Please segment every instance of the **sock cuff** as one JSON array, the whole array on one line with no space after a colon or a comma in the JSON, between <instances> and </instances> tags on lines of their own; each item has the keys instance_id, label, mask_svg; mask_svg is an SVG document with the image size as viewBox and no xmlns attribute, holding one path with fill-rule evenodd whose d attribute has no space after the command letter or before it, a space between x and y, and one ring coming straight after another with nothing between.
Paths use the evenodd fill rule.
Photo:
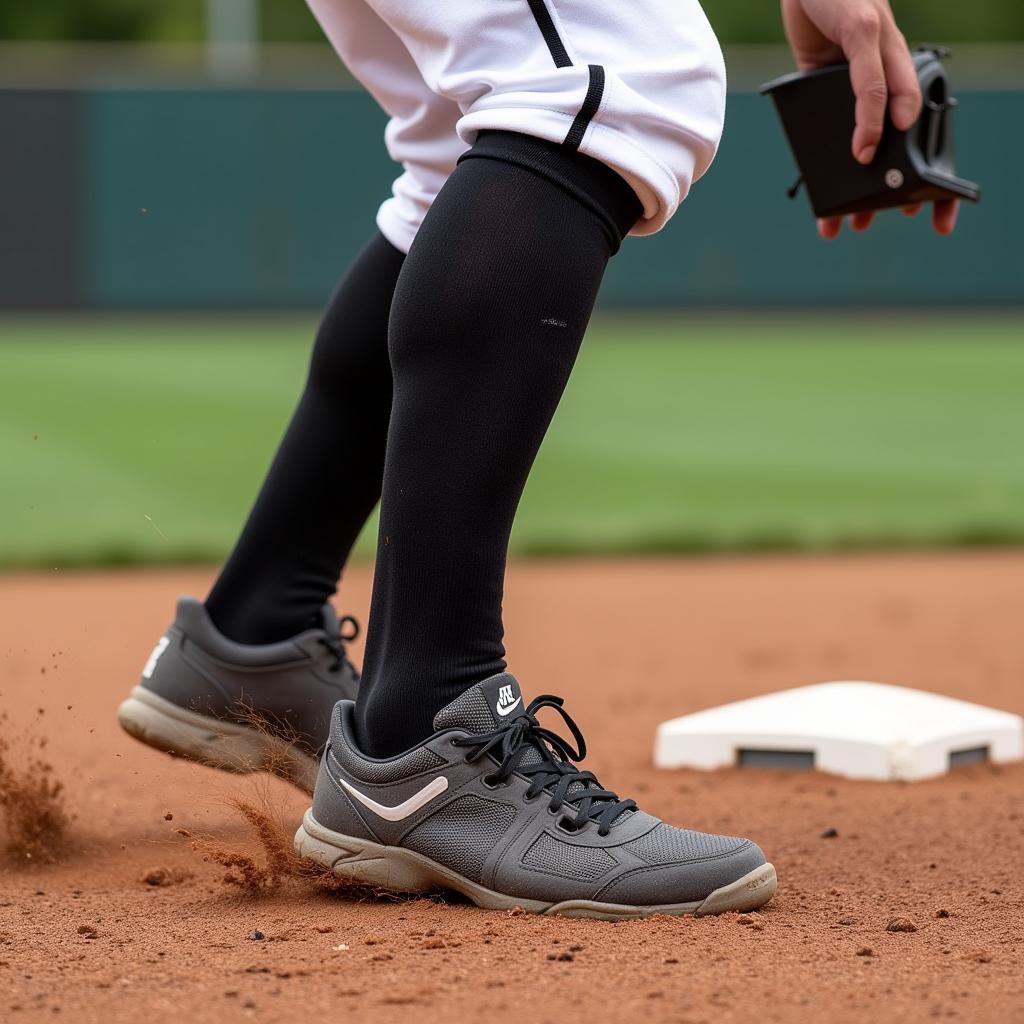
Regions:
<instances>
[{"instance_id":1,"label":"sock cuff","mask_svg":"<svg viewBox=\"0 0 1024 1024\"><path fill-rule=\"evenodd\" d=\"M603 163L565 145L519 133L499 130L481 131L474 145L460 157L459 162L475 158L499 160L531 170L566 191L597 215L605 230L613 255L619 250L622 241L643 214L642 203L632 188L619 174Z\"/></svg>"}]
</instances>

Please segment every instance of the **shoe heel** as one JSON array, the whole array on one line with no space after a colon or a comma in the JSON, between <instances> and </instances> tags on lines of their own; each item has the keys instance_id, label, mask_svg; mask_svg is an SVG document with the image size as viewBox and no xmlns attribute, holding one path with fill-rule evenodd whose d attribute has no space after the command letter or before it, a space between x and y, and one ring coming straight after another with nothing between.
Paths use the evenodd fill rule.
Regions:
<instances>
[{"instance_id":1,"label":"shoe heel","mask_svg":"<svg viewBox=\"0 0 1024 1024\"><path fill-rule=\"evenodd\" d=\"M296 853L329 869L337 876L348 879L358 885L407 893L420 893L438 890L445 883L407 851L334 832L320 825L312 816L311 811L307 811L295 835L294 844Z\"/></svg>"},{"instance_id":2,"label":"shoe heel","mask_svg":"<svg viewBox=\"0 0 1024 1024\"><path fill-rule=\"evenodd\" d=\"M181 707L137 685L118 709L118 723L132 737L156 749L212 767L238 774L244 774L264 770L288 779L308 793L312 792L318 766L316 760L275 738L260 734L249 727L221 721Z\"/></svg>"}]
</instances>

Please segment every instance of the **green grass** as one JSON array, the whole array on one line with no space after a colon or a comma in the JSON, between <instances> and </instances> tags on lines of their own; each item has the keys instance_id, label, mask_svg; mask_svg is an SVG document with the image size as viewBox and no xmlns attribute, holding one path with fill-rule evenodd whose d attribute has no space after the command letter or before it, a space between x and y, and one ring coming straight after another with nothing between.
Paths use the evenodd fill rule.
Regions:
<instances>
[{"instance_id":1,"label":"green grass","mask_svg":"<svg viewBox=\"0 0 1024 1024\"><path fill-rule=\"evenodd\" d=\"M574 377L528 486L514 535L515 550L528 553L791 548L1014 542L1024 540L1024 318L979 313L929 317L902 315L857 316L838 314L602 318L592 327ZM0 565L66 565L217 560L224 555L236 534L301 385L313 323L307 319L72 318L0 321ZM372 548L372 529L360 549Z\"/></svg>"}]
</instances>

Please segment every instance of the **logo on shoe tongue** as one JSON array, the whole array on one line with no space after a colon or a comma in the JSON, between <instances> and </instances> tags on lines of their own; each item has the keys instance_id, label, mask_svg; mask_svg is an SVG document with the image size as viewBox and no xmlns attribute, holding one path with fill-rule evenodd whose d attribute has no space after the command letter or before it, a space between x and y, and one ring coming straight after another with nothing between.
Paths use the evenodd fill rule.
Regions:
<instances>
[{"instance_id":1,"label":"logo on shoe tongue","mask_svg":"<svg viewBox=\"0 0 1024 1024\"><path fill-rule=\"evenodd\" d=\"M496 712L499 716L504 717L511 713L521 701L521 696L515 694L512 685L504 685L499 688L497 702L495 708Z\"/></svg>"}]
</instances>

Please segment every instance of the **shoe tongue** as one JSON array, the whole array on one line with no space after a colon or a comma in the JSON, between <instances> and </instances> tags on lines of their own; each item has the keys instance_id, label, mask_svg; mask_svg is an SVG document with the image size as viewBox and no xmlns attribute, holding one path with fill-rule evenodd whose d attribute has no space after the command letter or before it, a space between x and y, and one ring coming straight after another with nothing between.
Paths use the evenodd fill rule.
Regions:
<instances>
[{"instance_id":1,"label":"shoe tongue","mask_svg":"<svg viewBox=\"0 0 1024 1024\"><path fill-rule=\"evenodd\" d=\"M433 724L436 731L458 728L466 730L471 733L486 733L526 713L518 681L510 673L500 673L472 686L436 714Z\"/></svg>"},{"instance_id":2,"label":"shoe tongue","mask_svg":"<svg viewBox=\"0 0 1024 1024\"><path fill-rule=\"evenodd\" d=\"M525 704L517 681L510 673L501 673L472 686L436 714L433 721L435 731L440 732L450 729L463 729L472 734L486 733L525 714ZM537 742L520 746L516 767L524 767L545 760L550 760L550 751L542 752ZM568 794L573 795L586 788L596 787L596 783L586 784L575 780L568 787ZM620 813L615 820L619 820L632 811Z\"/></svg>"}]
</instances>

